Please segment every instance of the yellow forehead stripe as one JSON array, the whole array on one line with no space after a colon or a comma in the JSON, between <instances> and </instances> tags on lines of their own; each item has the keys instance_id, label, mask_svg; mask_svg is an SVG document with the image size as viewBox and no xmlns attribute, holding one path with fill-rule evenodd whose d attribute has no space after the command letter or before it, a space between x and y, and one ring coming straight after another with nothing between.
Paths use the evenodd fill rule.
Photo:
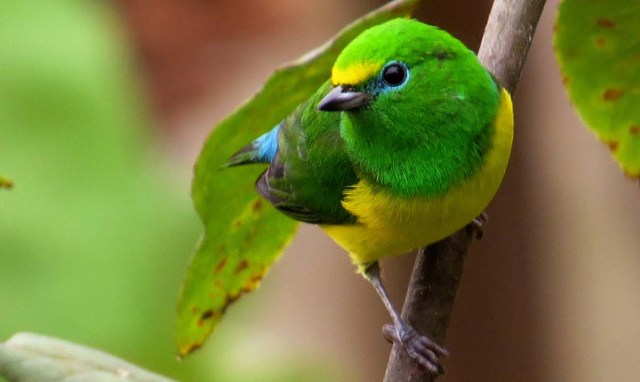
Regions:
<instances>
[{"instance_id":1,"label":"yellow forehead stripe","mask_svg":"<svg viewBox=\"0 0 640 382\"><path fill-rule=\"evenodd\" d=\"M332 70L332 75L331 80L333 85L359 85L378 73L382 65L381 63L365 62L351 65L345 68L338 68L334 67Z\"/></svg>"}]
</instances>

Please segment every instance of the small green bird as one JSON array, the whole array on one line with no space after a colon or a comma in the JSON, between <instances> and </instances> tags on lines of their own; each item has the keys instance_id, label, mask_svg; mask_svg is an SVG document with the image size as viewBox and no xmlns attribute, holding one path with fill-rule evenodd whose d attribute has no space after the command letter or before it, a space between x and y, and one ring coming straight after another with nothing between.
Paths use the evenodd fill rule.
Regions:
<instances>
[{"instance_id":1,"label":"small green bird","mask_svg":"<svg viewBox=\"0 0 640 382\"><path fill-rule=\"evenodd\" d=\"M439 357L447 354L445 350L404 322L392 305L382 284L378 262L383 257L401 254L437 241L462 228L481 214L498 189L506 169L511 149L513 130L513 114L510 96L480 63L474 53L446 32L414 20L395 19L364 31L341 52L333 67L331 78L305 103L269 132L258 138L230 158L228 166L252 163L269 163L268 167L256 183L257 191L280 211L297 220L318 225L348 252L358 269L373 285L389 311L394 323L394 329L385 333L389 339L401 344L411 356L435 374L443 371Z\"/></svg>"}]
</instances>

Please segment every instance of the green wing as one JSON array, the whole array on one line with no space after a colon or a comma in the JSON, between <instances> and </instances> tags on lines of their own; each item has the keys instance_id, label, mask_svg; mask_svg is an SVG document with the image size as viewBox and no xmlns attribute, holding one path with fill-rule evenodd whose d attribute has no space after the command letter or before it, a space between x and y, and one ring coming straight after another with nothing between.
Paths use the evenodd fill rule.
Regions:
<instances>
[{"instance_id":1,"label":"green wing","mask_svg":"<svg viewBox=\"0 0 640 382\"><path fill-rule=\"evenodd\" d=\"M288 117L280 123L276 137L274 133L273 139L277 139L277 148L270 160L270 166L259 178L256 184L257 191L280 211L297 220L314 224L342 224L355 222L355 218L343 208L341 202L345 188L356 183L357 179L351 163L346 153L343 141L339 133L339 113L318 112L317 104L329 91L331 85L327 82L310 100L300 106Z\"/></svg>"}]
</instances>

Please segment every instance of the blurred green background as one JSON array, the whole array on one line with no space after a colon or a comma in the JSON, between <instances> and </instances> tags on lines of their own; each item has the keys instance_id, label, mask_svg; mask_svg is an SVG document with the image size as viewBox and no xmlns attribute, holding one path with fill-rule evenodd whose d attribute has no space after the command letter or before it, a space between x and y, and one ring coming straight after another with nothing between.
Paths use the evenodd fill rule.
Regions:
<instances>
[{"instance_id":1,"label":"blurred green background","mask_svg":"<svg viewBox=\"0 0 640 382\"><path fill-rule=\"evenodd\" d=\"M106 2L49 0L28 2L0 1L0 170L14 181L15 189L0 194L0 338L4 339L21 330L51 335L99 348L150 369L181 380L202 381L289 380L327 380L332 367L314 366L303 357L271 355L248 371L241 361L245 354L236 352L222 330L215 356L211 351L180 363L176 362L173 335L175 302L188 258L199 237L200 227L189 201L188 173L179 168L163 148L159 130L153 128L154 117L143 75L135 62L132 45L125 34L121 15L114 5ZM227 328L237 331L232 321Z\"/></svg>"},{"instance_id":2,"label":"blurred green background","mask_svg":"<svg viewBox=\"0 0 640 382\"><path fill-rule=\"evenodd\" d=\"M322 43L345 24L385 1L207 0L0 0L0 174L14 180L14 190L0 190L0 341L21 330L59 337L98 348L180 381L381 381L389 349L379 330L390 319L373 290L354 270L347 256L315 227L304 225L289 249L257 291L233 305L205 348L180 363L174 361L173 324L176 300L186 264L202 230L189 201L191 168L206 134L218 120L252 94L273 69ZM503 185L489 209L490 220L484 240L472 246L447 339L446 381L640 381L640 305L637 298L640 287L640 207L637 184L624 179L604 148L580 123L566 97L551 48L551 33L557 0L550 0L545 8L515 100L516 130L513 156ZM477 50L491 0L426 1L417 15L421 20L443 27ZM393 299L400 305L412 263L411 255L385 262L387 282Z\"/></svg>"}]
</instances>

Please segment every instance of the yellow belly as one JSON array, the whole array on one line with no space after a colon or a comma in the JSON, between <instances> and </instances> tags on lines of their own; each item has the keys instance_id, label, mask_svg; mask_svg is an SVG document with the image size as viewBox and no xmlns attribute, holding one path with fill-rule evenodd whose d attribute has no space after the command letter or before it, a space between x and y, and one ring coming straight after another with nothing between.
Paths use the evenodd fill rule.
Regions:
<instances>
[{"instance_id":1,"label":"yellow belly","mask_svg":"<svg viewBox=\"0 0 640 382\"><path fill-rule=\"evenodd\" d=\"M511 100L508 93L502 88L500 106L494 122L494 136L484 164L476 175L439 198L427 198L423 197L405 198L392 197L385 193L377 191L366 181L361 181L353 188L345 192L344 208L357 217L359 223L352 225L326 225L320 226L331 238L348 251L353 261L360 269L383 257L402 254L442 239L461 228L482 213L497 191L505 172L510 154L513 135L513 113Z\"/></svg>"}]
</instances>

